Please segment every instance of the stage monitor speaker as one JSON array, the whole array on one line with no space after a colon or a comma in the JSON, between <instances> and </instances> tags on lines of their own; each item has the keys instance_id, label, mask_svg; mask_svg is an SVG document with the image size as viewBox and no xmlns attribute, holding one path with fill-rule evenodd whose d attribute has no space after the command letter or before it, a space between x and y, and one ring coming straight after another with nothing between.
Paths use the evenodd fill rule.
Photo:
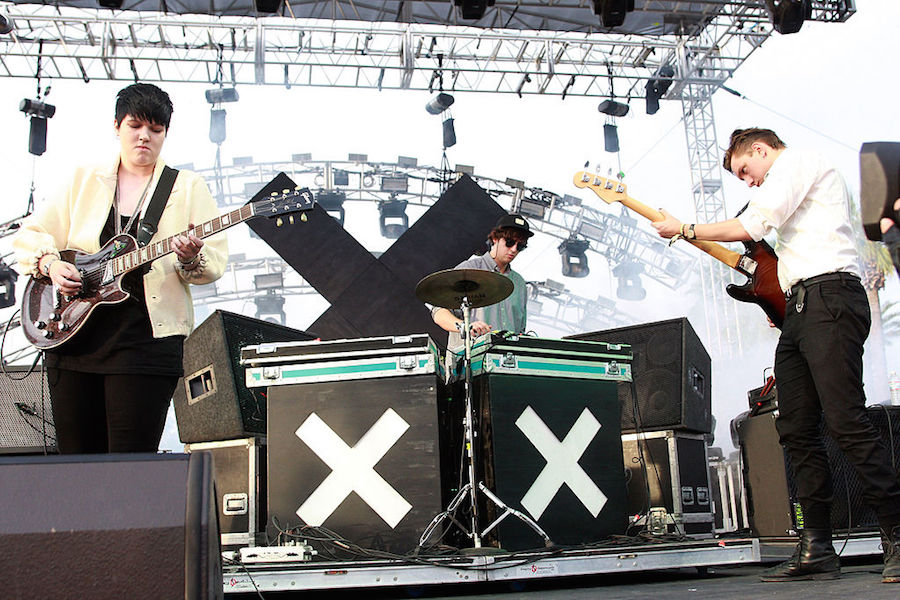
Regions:
<instances>
[{"instance_id":1,"label":"stage monitor speaker","mask_svg":"<svg viewBox=\"0 0 900 600\"><path fill-rule=\"evenodd\" d=\"M622 412L621 428L623 433L642 431L680 430L707 433L712 431L711 396L711 359L686 317L670 320L569 336L576 339L630 344L634 356L632 366L637 397L632 399L632 386L619 385L619 396Z\"/></svg>"},{"instance_id":2,"label":"stage monitor speaker","mask_svg":"<svg viewBox=\"0 0 900 600\"><path fill-rule=\"evenodd\" d=\"M745 419L737 424L746 486L748 495L751 529L759 537L775 537L784 536L802 525L802 518L797 507L795 482L790 460L780 444L775 426L775 413L768 413ZM878 530L877 516L873 509L863 503L860 482L853 467L834 441L823 429L823 436L829 463L832 467L833 495L831 526L834 531L861 530ZM895 469L900 473L900 432L900 407L876 405L868 408L867 413L874 427L879 433L894 461Z\"/></svg>"},{"instance_id":3,"label":"stage monitor speaker","mask_svg":"<svg viewBox=\"0 0 900 600\"><path fill-rule=\"evenodd\" d=\"M23 366L5 366L3 380L0 384L0 454L37 454L56 453L56 440L49 393L45 372L39 366L33 369Z\"/></svg>"},{"instance_id":4,"label":"stage monitor speaker","mask_svg":"<svg viewBox=\"0 0 900 600\"><path fill-rule=\"evenodd\" d=\"M208 453L187 454L122 454L13 457L0 457L0 546L0 569L4 579L2 596L7 599L60 598L108 599L138 598L197 599L224 598L219 539L212 479L212 462Z\"/></svg>"},{"instance_id":5,"label":"stage monitor speaker","mask_svg":"<svg viewBox=\"0 0 900 600\"><path fill-rule=\"evenodd\" d=\"M893 210L893 204L900 196L900 185L897 180L900 176L900 142L865 142L860 148L860 189L861 215L867 238L874 241L881 241L880 219L885 217L898 221L898 211Z\"/></svg>"},{"instance_id":6,"label":"stage monitor speaker","mask_svg":"<svg viewBox=\"0 0 900 600\"><path fill-rule=\"evenodd\" d=\"M173 400L180 440L184 443L215 441L244 438L266 434L266 403L264 398L247 388L244 382L244 370L240 363L241 347L269 342L303 341L315 338L303 331L217 309L186 338L184 345L184 376L175 390Z\"/></svg>"}]
</instances>

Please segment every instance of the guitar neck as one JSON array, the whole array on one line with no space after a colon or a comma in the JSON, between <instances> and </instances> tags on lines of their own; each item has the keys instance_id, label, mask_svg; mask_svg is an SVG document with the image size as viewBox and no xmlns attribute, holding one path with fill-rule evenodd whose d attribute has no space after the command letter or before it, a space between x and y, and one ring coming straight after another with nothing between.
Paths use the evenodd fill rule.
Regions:
<instances>
[{"instance_id":1,"label":"guitar neck","mask_svg":"<svg viewBox=\"0 0 900 600\"><path fill-rule=\"evenodd\" d=\"M144 247L133 250L116 257L112 260L114 275L118 275L132 270L174 252L173 242L175 238L190 233L201 239L209 237L247 220L255 215L253 204L248 204L203 223L189 230L152 243Z\"/></svg>"},{"instance_id":2,"label":"guitar neck","mask_svg":"<svg viewBox=\"0 0 900 600\"><path fill-rule=\"evenodd\" d=\"M742 271L739 265L742 255L727 248L715 242L684 239L689 243L730 267L738 271ZM631 210L640 214L652 222L663 220L664 217L662 213L628 196L619 201Z\"/></svg>"}]
</instances>

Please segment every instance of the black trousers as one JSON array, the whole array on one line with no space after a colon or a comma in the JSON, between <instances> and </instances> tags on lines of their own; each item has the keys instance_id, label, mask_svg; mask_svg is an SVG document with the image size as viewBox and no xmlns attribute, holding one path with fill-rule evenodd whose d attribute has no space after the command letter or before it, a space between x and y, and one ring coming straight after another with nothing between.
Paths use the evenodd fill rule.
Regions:
<instances>
[{"instance_id":1,"label":"black trousers","mask_svg":"<svg viewBox=\"0 0 900 600\"><path fill-rule=\"evenodd\" d=\"M864 500L875 510L883 523L900 523L900 484L891 466L888 452L881 438L868 419L863 388L863 344L869 332L871 315L865 291L857 277L843 276L839 279L821 280L807 285L802 310L798 312L798 293L789 298L783 330L776 349L775 370L778 389L779 414L776 425L780 438L791 458L806 528L830 529L830 508L832 500L831 471L818 427L823 416L830 434L858 473L863 489Z\"/></svg>"},{"instance_id":2,"label":"black trousers","mask_svg":"<svg viewBox=\"0 0 900 600\"><path fill-rule=\"evenodd\" d=\"M78 372L48 367L47 374L59 452L63 454L122 452L157 452L163 431L169 403L178 380L175 376L143 375L107 375Z\"/></svg>"}]
</instances>

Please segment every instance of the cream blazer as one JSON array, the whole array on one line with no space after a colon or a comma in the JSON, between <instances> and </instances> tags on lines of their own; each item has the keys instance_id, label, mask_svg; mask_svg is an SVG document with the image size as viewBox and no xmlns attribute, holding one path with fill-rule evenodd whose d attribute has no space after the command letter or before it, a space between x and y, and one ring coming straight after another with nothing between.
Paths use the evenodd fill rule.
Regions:
<instances>
[{"instance_id":1,"label":"cream blazer","mask_svg":"<svg viewBox=\"0 0 900 600\"><path fill-rule=\"evenodd\" d=\"M114 197L119 158L110 167L79 167L68 185L25 219L12 241L20 274L41 276L37 272L38 260L47 253L58 254L61 249L75 249L91 254L100 250L99 235L108 218ZM204 239L200 265L189 272L177 267L177 256L172 253L154 261L143 279L146 300L154 338L190 334L194 325L193 305L189 284L208 284L221 277L227 264L227 238L223 232ZM178 175L151 243L185 231L190 223L199 225L216 217L220 214L203 178L193 172L182 170ZM165 163L159 158L154 171L153 181L142 209L142 217L147 209Z\"/></svg>"}]
</instances>

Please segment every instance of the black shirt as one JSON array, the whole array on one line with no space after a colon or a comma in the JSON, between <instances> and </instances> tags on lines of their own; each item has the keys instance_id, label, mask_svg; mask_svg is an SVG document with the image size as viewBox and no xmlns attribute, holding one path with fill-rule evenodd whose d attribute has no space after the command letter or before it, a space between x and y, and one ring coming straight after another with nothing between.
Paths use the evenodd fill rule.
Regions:
<instances>
[{"instance_id":1,"label":"black shirt","mask_svg":"<svg viewBox=\"0 0 900 600\"><path fill-rule=\"evenodd\" d=\"M183 376L183 335L154 338L146 305L142 278L151 266L145 266L125 274L122 279L122 286L132 296L120 303L98 305L79 331L59 347L46 351L46 366L81 372L104 374L149 374ZM100 236L101 247L115 236L114 213L112 208ZM129 232L135 236L138 224L137 219ZM122 217L122 229L127 225L128 217Z\"/></svg>"}]
</instances>

